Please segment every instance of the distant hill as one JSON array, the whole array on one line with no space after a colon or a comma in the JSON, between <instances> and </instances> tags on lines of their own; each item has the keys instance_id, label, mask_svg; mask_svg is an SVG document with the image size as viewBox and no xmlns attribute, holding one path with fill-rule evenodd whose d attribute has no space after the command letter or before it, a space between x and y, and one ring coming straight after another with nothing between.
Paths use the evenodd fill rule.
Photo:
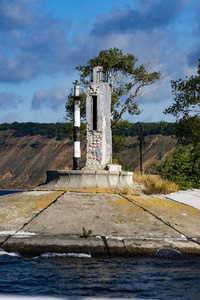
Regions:
<instances>
[{"instance_id":1,"label":"distant hill","mask_svg":"<svg viewBox=\"0 0 200 300\"><path fill-rule=\"evenodd\" d=\"M0 189L27 189L46 182L46 170L65 169L71 169L73 165L73 142L70 138L71 134L71 129L69 124L66 125L68 130L63 132L64 123L51 124L25 123L15 123L11 124L0 124ZM160 126L160 123L147 123L150 131L154 127L155 134L146 134L144 128L144 136L145 134L143 157L145 172L153 172L152 162L162 160L171 151L175 148L176 140L171 137L170 123L168 127L166 122L162 122L166 125ZM115 154L116 159L127 169L134 170L139 170L139 148L136 133L131 132L132 127L139 127L140 123L136 123L135 126L131 123L129 129L123 129L127 144L123 150ZM81 143L81 151L82 155L81 162L81 167L85 166L86 146L85 138ZM163 133L158 131L159 125ZM145 122L142 127L145 128ZM166 133L168 129L168 136Z\"/></svg>"},{"instance_id":2,"label":"distant hill","mask_svg":"<svg viewBox=\"0 0 200 300\"><path fill-rule=\"evenodd\" d=\"M155 171L153 166L155 162L163 161L168 153L174 150L177 142L176 139L171 136L166 136L159 134L155 135L149 135L144 138L143 149L143 166L145 173L154 173ZM125 149L117 154L118 161L123 165L129 170L139 171L140 161L140 157L139 144L136 136L131 138L129 135L128 139L129 143Z\"/></svg>"}]
</instances>

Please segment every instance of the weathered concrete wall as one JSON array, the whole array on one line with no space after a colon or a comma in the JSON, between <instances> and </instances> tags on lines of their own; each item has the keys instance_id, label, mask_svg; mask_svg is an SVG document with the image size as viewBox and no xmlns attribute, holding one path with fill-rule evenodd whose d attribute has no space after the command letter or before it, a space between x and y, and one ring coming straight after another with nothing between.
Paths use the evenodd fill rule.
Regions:
<instances>
[{"instance_id":1,"label":"weathered concrete wall","mask_svg":"<svg viewBox=\"0 0 200 300\"><path fill-rule=\"evenodd\" d=\"M86 167L89 169L102 169L104 168L106 164L105 159L105 153L104 149L106 145L105 136L102 131L93 131L88 129L89 126L87 124L87 144L86 163Z\"/></svg>"},{"instance_id":2,"label":"weathered concrete wall","mask_svg":"<svg viewBox=\"0 0 200 300\"><path fill-rule=\"evenodd\" d=\"M112 144L111 121L111 90L108 82L101 81L101 67L93 68L93 81L91 81L87 89L86 110L87 132L87 145L86 164L86 168L91 169L104 169L107 163L111 163L112 159ZM97 104L97 109L96 116L94 116L94 97L96 97ZM94 129L94 123L96 119L96 124Z\"/></svg>"},{"instance_id":3,"label":"weathered concrete wall","mask_svg":"<svg viewBox=\"0 0 200 300\"><path fill-rule=\"evenodd\" d=\"M84 169L80 170L57 170L47 171L47 179L46 183L47 183L49 187L64 188L96 188L96 187L105 189L112 188L132 188L133 186L132 178L133 174L132 172L125 172L117 170L116 171L98 170L93 170ZM113 167L116 165L112 165Z\"/></svg>"}]
</instances>

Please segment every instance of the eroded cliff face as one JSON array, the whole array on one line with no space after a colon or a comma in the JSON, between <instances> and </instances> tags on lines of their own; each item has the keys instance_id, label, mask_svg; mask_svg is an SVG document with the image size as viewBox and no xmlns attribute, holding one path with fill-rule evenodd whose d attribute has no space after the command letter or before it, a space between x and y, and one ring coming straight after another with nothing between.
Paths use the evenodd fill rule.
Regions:
<instances>
[{"instance_id":1,"label":"eroded cliff face","mask_svg":"<svg viewBox=\"0 0 200 300\"><path fill-rule=\"evenodd\" d=\"M73 141L68 139L58 140L55 138L50 138L39 135L16 137L11 129L6 131L0 131L0 189L30 189L46 182L46 170L59 170L72 169L73 163ZM156 135L153 135L145 137L144 153L143 157L144 167L146 172L151 172L151 167L154 162L164 159L168 152L172 151L177 141L169 136ZM127 137L129 145L122 151L117 155L130 167L131 170L139 170L139 149L137 139L137 137ZM86 148L86 141L81 141L81 168L85 166Z\"/></svg>"},{"instance_id":2,"label":"eroded cliff face","mask_svg":"<svg viewBox=\"0 0 200 300\"><path fill-rule=\"evenodd\" d=\"M13 137L13 131L9 130L0 132L0 189L27 189L45 183L46 179L46 170L57 169L71 169L73 160L72 158L73 144L71 140L67 139L58 141L54 138L50 139L46 137L38 135L33 136ZM84 145L82 145L82 151L83 159L82 164L84 167L85 161L84 163L85 152Z\"/></svg>"}]
</instances>

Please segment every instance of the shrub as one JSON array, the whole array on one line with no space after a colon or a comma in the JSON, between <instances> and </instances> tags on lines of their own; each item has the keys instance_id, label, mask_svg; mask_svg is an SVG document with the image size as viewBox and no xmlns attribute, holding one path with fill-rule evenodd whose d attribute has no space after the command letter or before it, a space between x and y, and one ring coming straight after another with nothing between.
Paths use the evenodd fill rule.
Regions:
<instances>
[{"instance_id":1,"label":"shrub","mask_svg":"<svg viewBox=\"0 0 200 300\"><path fill-rule=\"evenodd\" d=\"M166 157L165 161L161 163L156 165L156 168L159 173L161 177L167 179L176 183L180 186L181 189L196 188L200 188L200 142L195 146L191 145L183 146L179 145L173 153Z\"/></svg>"}]
</instances>

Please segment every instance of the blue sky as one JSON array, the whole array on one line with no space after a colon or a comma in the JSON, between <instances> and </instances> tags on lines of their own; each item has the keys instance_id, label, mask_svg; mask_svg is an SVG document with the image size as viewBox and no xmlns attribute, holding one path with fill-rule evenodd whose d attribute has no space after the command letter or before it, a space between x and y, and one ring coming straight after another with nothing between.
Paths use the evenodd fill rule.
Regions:
<instances>
[{"instance_id":1,"label":"blue sky","mask_svg":"<svg viewBox=\"0 0 200 300\"><path fill-rule=\"evenodd\" d=\"M7 122L64 122L66 98L73 86L72 82L79 77L75 67L81 64L86 64L91 57L98 55L99 51L116 47L123 50L123 54L132 53L138 58L138 63L144 63L154 59L160 60L159 70L163 74L169 74L166 83L159 88L138 98L137 101L143 111L139 116L126 116L130 122L155 122L163 120L174 121L172 116L163 114L163 110L173 102L170 80L174 80L195 74L200 56L200 0L81 0L0 0L0 123Z\"/></svg>"}]
</instances>

